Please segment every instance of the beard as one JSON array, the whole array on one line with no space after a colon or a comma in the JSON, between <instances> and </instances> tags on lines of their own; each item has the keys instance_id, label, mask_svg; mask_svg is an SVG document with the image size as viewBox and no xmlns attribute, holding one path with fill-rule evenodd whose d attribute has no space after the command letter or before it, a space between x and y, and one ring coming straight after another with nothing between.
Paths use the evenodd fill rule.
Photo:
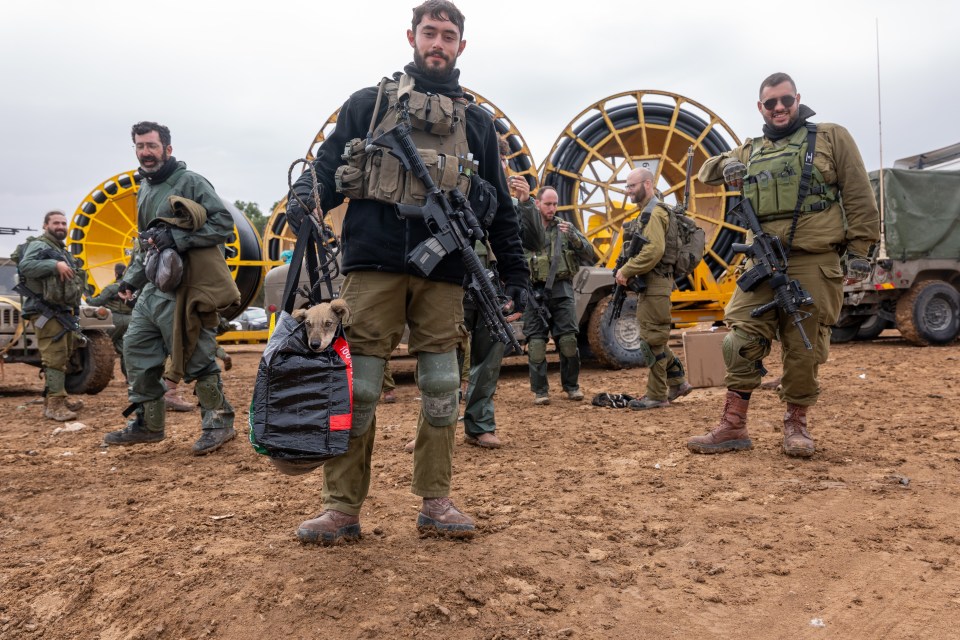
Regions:
<instances>
[{"instance_id":1,"label":"beard","mask_svg":"<svg viewBox=\"0 0 960 640\"><path fill-rule=\"evenodd\" d=\"M159 159L154 155L138 156L141 172L148 174L154 173L161 169L169 158L169 156L165 150L162 150ZM144 163L145 161L154 163L152 167L147 167Z\"/></svg>"},{"instance_id":2,"label":"beard","mask_svg":"<svg viewBox=\"0 0 960 640\"><path fill-rule=\"evenodd\" d=\"M65 240L67 234L67 230L63 229L50 230L50 234L57 239L61 241Z\"/></svg>"},{"instance_id":3,"label":"beard","mask_svg":"<svg viewBox=\"0 0 960 640\"><path fill-rule=\"evenodd\" d=\"M451 72L455 67L455 61L450 61L444 53L433 54L429 57L433 57L436 55L441 56L445 63L443 66L436 66L428 65L426 59L422 56L418 50L414 49L414 63L426 77L433 80L442 81L447 79Z\"/></svg>"}]
</instances>

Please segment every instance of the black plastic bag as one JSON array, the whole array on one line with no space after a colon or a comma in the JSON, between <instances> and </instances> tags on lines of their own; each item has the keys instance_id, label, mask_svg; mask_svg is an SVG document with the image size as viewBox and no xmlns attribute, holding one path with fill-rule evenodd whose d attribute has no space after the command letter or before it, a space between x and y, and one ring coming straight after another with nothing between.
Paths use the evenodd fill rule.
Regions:
<instances>
[{"instance_id":1,"label":"black plastic bag","mask_svg":"<svg viewBox=\"0 0 960 640\"><path fill-rule=\"evenodd\" d=\"M304 326L282 311L260 361L249 416L250 440L256 452L278 459L307 462L325 460L344 453L348 447L352 418L352 363L348 345L340 328L334 341L323 352L314 352L308 346Z\"/></svg>"}]
</instances>

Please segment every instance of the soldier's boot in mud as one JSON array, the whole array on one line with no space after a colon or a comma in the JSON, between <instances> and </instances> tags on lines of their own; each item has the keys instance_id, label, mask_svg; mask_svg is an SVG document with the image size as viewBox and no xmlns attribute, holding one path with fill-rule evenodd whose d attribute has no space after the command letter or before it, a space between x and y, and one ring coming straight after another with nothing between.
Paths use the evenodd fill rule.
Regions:
<instances>
[{"instance_id":1,"label":"soldier's boot in mud","mask_svg":"<svg viewBox=\"0 0 960 640\"><path fill-rule=\"evenodd\" d=\"M448 496L439 498L424 498L421 510L418 515L417 526L418 530L422 536L438 536L463 539L472 538L475 532L473 519L458 510Z\"/></svg>"},{"instance_id":2,"label":"soldier's boot in mud","mask_svg":"<svg viewBox=\"0 0 960 640\"><path fill-rule=\"evenodd\" d=\"M301 523L296 533L297 537L302 544L318 544L326 546L355 541L361 538L361 530L358 516L330 509L326 509L318 517Z\"/></svg>"},{"instance_id":3,"label":"soldier's boot in mud","mask_svg":"<svg viewBox=\"0 0 960 640\"><path fill-rule=\"evenodd\" d=\"M133 418L129 420L123 429L107 433L103 440L104 444L125 446L158 442L164 439L165 407L163 398L143 403L137 408Z\"/></svg>"},{"instance_id":4,"label":"soldier's boot in mud","mask_svg":"<svg viewBox=\"0 0 960 640\"><path fill-rule=\"evenodd\" d=\"M204 455L217 450L224 444L236 436L236 432L234 428L234 410L222 392L222 383L219 374L209 374L198 379L195 387L195 391L201 407L202 421L202 434L192 447L192 454L197 455Z\"/></svg>"},{"instance_id":5,"label":"soldier's boot in mud","mask_svg":"<svg viewBox=\"0 0 960 640\"><path fill-rule=\"evenodd\" d=\"M695 453L708 454L721 453L731 451L752 449L752 443L747 432L746 419L749 402L749 398L743 398L737 391L727 390L725 403L719 425L705 435L692 437L687 442L688 449Z\"/></svg>"},{"instance_id":6,"label":"soldier's boot in mud","mask_svg":"<svg viewBox=\"0 0 960 640\"><path fill-rule=\"evenodd\" d=\"M62 396L55 396L46 398L44 413L45 417L52 420L62 422L77 419L77 413L69 409L66 403L66 397Z\"/></svg>"},{"instance_id":7,"label":"soldier's boot in mud","mask_svg":"<svg viewBox=\"0 0 960 640\"><path fill-rule=\"evenodd\" d=\"M84 403L82 399L69 398L69 396L64 398L64 402L66 407L71 411L77 412L83 409Z\"/></svg>"},{"instance_id":8,"label":"soldier's boot in mud","mask_svg":"<svg viewBox=\"0 0 960 640\"><path fill-rule=\"evenodd\" d=\"M178 383L166 379L163 381L167 390L164 395L164 401L167 408L173 411L184 412L193 411L196 405L188 401L183 397L178 387Z\"/></svg>"},{"instance_id":9,"label":"soldier's boot in mud","mask_svg":"<svg viewBox=\"0 0 960 640\"><path fill-rule=\"evenodd\" d=\"M783 450L786 455L794 457L812 457L815 452L815 445L808 432L806 415L808 407L789 403L784 418L783 434L784 432Z\"/></svg>"}]
</instances>

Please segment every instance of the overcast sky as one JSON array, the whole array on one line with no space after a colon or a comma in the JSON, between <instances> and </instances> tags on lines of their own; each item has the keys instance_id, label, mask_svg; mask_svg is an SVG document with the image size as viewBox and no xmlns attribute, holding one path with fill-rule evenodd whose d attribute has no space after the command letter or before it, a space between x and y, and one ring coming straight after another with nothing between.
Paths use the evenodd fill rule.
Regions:
<instances>
[{"instance_id":1,"label":"overcast sky","mask_svg":"<svg viewBox=\"0 0 960 640\"><path fill-rule=\"evenodd\" d=\"M59 207L71 216L84 197L102 181L137 166L128 131L133 122L146 119L164 123L172 129L174 155L211 180L222 197L257 202L265 212L286 193L287 169L293 160L304 155L318 130L353 90L372 85L413 58L405 37L415 0L354 0L344 3L291 0L216 2L176 0L142 3L114 0L6 0L0 18L0 225L39 228L44 211ZM960 86L954 77L960 64L959 5L930 0L851 2L734 2L689 0L673 3L597 0L575 4L539 1L461 0L467 46L459 61L462 84L492 101L515 123L540 165L565 126L592 103L622 91L652 89L680 94L703 104L723 119L741 139L758 133L762 122L755 106L759 81L774 71L785 71L795 78L803 102L818 112L815 120L841 123L854 134L869 170L881 167L877 72L877 23L879 31L883 163L960 142ZM0 236L0 256L26 236Z\"/></svg>"}]
</instances>

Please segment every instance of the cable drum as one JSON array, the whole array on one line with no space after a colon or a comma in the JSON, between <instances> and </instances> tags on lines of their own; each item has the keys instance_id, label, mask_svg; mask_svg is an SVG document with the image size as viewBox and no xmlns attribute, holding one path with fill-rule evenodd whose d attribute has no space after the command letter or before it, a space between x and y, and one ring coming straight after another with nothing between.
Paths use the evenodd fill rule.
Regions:
<instances>
[{"instance_id":1,"label":"cable drum","mask_svg":"<svg viewBox=\"0 0 960 640\"><path fill-rule=\"evenodd\" d=\"M633 168L648 167L654 175L656 187L667 204L677 204L683 197L686 180L686 158L688 147L694 146L693 176L687 204L688 212L706 232L707 252L704 260L714 278L718 280L727 272L735 256L731 245L743 239L743 228L726 221L727 211L734 203L725 187L697 183L695 173L707 158L731 149L731 144L739 145L739 140L717 116L698 103L679 95L656 91L636 91L614 95L592 105L573 120L556 142L542 171L542 184L553 186L558 192L558 215L576 224L594 244L607 266L612 266L620 252L622 223L640 213L625 193L626 176ZM692 287L688 278L677 283L682 291Z\"/></svg>"}]
</instances>

